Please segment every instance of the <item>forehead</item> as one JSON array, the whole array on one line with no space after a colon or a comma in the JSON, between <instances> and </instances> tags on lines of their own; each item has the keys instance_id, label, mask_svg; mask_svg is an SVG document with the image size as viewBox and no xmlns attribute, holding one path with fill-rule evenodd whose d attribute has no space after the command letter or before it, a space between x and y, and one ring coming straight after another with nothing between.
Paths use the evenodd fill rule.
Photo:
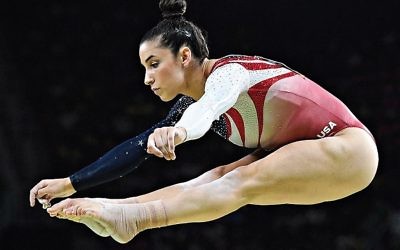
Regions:
<instances>
[{"instance_id":1,"label":"forehead","mask_svg":"<svg viewBox=\"0 0 400 250\"><path fill-rule=\"evenodd\" d=\"M152 41L146 41L141 44L139 48L139 56L142 64L144 64L146 59L150 57L150 56L161 57L168 56L166 55L171 54L169 49L160 46L158 40Z\"/></svg>"}]
</instances>

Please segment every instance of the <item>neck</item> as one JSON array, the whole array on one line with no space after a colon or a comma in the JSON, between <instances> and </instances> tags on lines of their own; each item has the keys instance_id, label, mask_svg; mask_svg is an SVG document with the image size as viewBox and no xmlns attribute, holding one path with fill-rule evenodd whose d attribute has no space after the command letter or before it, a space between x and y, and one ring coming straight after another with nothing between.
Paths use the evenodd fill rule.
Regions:
<instances>
[{"instance_id":1,"label":"neck","mask_svg":"<svg viewBox=\"0 0 400 250\"><path fill-rule=\"evenodd\" d=\"M183 93L189 96L196 100L196 101L199 100L204 93L205 89L205 84L207 79L211 72L212 67L215 61L215 60L205 58L201 65L195 64L197 65L193 65L193 69L191 70L190 77L188 78L190 82L187 84L188 88L187 89L187 93Z\"/></svg>"}]
</instances>

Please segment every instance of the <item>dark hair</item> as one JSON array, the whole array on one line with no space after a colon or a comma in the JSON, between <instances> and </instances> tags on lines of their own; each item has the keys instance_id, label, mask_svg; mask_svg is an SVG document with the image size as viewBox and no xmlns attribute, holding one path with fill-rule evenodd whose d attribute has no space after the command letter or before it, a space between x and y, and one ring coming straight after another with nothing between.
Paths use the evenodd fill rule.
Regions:
<instances>
[{"instance_id":1,"label":"dark hair","mask_svg":"<svg viewBox=\"0 0 400 250\"><path fill-rule=\"evenodd\" d=\"M159 5L163 19L154 27L145 34L142 38L140 44L146 41L154 40L160 38L160 45L170 49L175 56L181 47L185 45L189 47L196 58L201 62L210 55L204 33L201 29L191 22L186 20L183 15L186 11L186 0L160 0Z\"/></svg>"}]
</instances>

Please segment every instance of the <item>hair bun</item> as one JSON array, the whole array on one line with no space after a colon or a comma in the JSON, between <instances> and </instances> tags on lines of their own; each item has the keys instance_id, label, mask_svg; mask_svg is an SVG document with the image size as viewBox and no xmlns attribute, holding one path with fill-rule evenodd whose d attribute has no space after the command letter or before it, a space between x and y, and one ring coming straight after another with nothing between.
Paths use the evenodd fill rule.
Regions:
<instances>
[{"instance_id":1,"label":"hair bun","mask_svg":"<svg viewBox=\"0 0 400 250\"><path fill-rule=\"evenodd\" d=\"M160 0L159 5L159 7L161 11L162 17L166 19L182 17L186 11L186 7L187 5L185 0Z\"/></svg>"}]
</instances>

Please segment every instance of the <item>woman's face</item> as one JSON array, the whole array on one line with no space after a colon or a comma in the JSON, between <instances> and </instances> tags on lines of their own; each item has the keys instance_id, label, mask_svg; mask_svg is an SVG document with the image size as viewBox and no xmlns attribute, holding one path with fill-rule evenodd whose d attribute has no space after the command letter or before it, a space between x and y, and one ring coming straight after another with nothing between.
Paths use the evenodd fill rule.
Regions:
<instances>
[{"instance_id":1,"label":"woman's face","mask_svg":"<svg viewBox=\"0 0 400 250\"><path fill-rule=\"evenodd\" d=\"M140 46L139 51L139 55L141 63L145 68L145 76L144 80L145 84L150 86L152 91L164 101L169 101L176 97L180 93L182 93L182 89L184 86L184 73L182 63L172 53L170 49L162 47L160 47L158 41L145 41Z\"/></svg>"}]
</instances>

